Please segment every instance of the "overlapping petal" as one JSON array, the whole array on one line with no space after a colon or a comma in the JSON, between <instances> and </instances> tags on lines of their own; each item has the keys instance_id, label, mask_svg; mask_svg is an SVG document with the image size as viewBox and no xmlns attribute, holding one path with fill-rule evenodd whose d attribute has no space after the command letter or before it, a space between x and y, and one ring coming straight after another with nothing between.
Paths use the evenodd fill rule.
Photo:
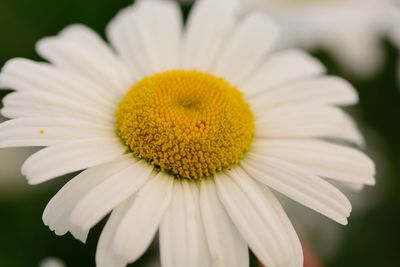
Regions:
<instances>
[{"instance_id":1,"label":"overlapping petal","mask_svg":"<svg viewBox=\"0 0 400 267\"><path fill-rule=\"evenodd\" d=\"M107 36L111 43L131 70L137 70L140 78L157 72L180 68L181 62L180 55L182 32L182 20L178 5L172 1L152 0L142 1L136 5L128 7L119 12L115 18L110 23L107 28Z\"/></svg>"},{"instance_id":2,"label":"overlapping petal","mask_svg":"<svg viewBox=\"0 0 400 267\"><path fill-rule=\"evenodd\" d=\"M201 218L199 198L199 191L196 184L183 181L174 184L173 194L170 207L166 213L160 225L160 240L161 262L164 267L192 266L197 267L211 266L211 257L205 234L204 226Z\"/></svg>"},{"instance_id":3,"label":"overlapping petal","mask_svg":"<svg viewBox=\"0 0 400 267\"><path fill-rule=\"evenodd\" d=\"M118 139L114 138L105 139L103 138L93 138L91 139L85 139L67 142L45 148L35 153L26 160L22 167L22 174L26 175L29 183L34 184L40 183L72 172L81 170L111 161L126 153L126 148L122 145Z\"/></svg>"},{"instance_id":4,"label":"overlapping petal","mask_svg":"<svg viewBox=\"0 0 400 267\"><path fill-rule=\"evenodd\" d=\"M270 202L266 196L266 192L240 168L235 168L226 175L220 175L215 181L217 188L218 195L226 210L235 225L259 260L267 266L275 267L282 266L302 266L302 255L301 246L291 224L287 222L283 212L278 211L281 209L277 202ZM268 197L273 198L270 192Z\"/></svg>"},{"instance_id":5,"label":"overlapping petal","mask_svg":"<svg viewBox=\"0 0 400 267\"><path fill-rule=\"evenodd\" d=\"M278 33L277 26L265 14L255 13L239 18L240 0L197 0L184 28L178 4L172 1L154 0L139 0L116 15L106 29L112 49L95 33L84 25L72 25L56 36L43 39L37 45L38 52L51 63L38 63L24 59L9 60L0 75L0 87L17 90L4 98L3 114L14 119L0 125L0 147L23 146L48 146L27 159L21 170L31 184L39 183L76 171L84 170L66 184L50 201L43 214L43 222L59 235L69 232L84 242L91 228L111 212L98 243L96 262L98 267L123 267L139 258L148 247L159 229L161 260L163 267L247 266L249 262L247 245L267 267L303 267L303 257L301 245L294 229L270 187L342 224L346 224L352 207L347 198L324 178L335 179L354 189L374 184L375 167L372 161L360 151L330 141L344 141L362 145L363 139L352 119L337 106L356 104L359 98L351 85L338 77L321 76L326 70L316 59L299 50L273 52ZM155 170L148 160L134 157L118 136L115 126L115 111L124 94L142 78L161 72L176 69L195 70L221 77L241 90L254 112L255 126L254 142L239 164L221 172L212 178L197 182Z\"/></svg>"}]
</instances>

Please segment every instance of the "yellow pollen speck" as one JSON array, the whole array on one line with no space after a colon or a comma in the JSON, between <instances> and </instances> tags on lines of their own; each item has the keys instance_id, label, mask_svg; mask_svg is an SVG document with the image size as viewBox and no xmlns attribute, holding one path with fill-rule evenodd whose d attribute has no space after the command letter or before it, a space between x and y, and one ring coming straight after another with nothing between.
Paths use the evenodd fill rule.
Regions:
<instances>
[{"instance_id":1,"label":"yellow pollen speck","mask_svg":"<svg viewBox=\"0 0 400 267\"><path fill-rule=\"evenodd\" d=\"M45 131L44 130L40 130L39 132L41 135L45 134Z\"/></svg>"},{"instance_id":2,"label":"yellow pollen speck","mask_svg":"<svg viewBox=\"0 0 400 267\"><path fill-rule=\"evenodd\" d=\"M145 78L133 86L121 102L116 113L118 133L122 140L133 152L136 156L147 160L156 167L177 177L195 180L212 176L216 173L237 164L252 144L254 129L254 120L252 111L239 90L221 78L208 74L195 71L169 71Z\"/></svg>"}]
</instances>

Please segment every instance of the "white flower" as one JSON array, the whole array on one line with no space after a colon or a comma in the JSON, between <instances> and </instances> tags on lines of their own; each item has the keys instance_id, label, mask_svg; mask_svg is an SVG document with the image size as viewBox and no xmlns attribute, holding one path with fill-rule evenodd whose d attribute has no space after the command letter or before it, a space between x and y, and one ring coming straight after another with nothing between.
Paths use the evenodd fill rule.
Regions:
<instances>
[{"instance_id":1,"label":"white flower","mask_svg":"<svg viewBox=\"0 0 400 267\"><path fill-rule=\"evenodd\" d=\"M265 266L303 266L301 243L271 188L345 225L352 206L343 194L321 176L354 185L374 184L374 165L364 154L355 149L328 141L339 140L362 144L362 139L351 119L336 106L356 104L357 96L351 85L337 77L322 76L324 69L319 62L298 50L272 53L277 36L276 26L264 14L254 13L237 22L241 6L237 0L202 0L197 2L183 31L180 9L174 1L144 0L121 11L107 28L107 36L116 52L111 49L92 31L81 25L70 26L57 36L39 41L37 51L51 63L38 63L23 59L11 59L0 74L0 86L17 90L4 98L3 114L13 119L0 125L0 146L48 146L33 155L23 164L22 171L32 185L72 172L86 169L66 184L49 203L44 212L43 220L58 236L69 232L84 242L90 229L112 211L99 240L96 259L98 267L123 266L141 257L159 229L161 262L164 267L211 266L248 266L248 245Z\"/></svg>"},{"instance_id":2,"label":"white flower","mask_svg":"<svg viewBox=\"0 0 400 267\"><path fill-rule=\"evenodd\" d=\"M386 34L392 23L394 6L391 0L242 0L251 8L263 8L280 22L284 31L282 44L288 46L301 46L308 49L324 48L328 50L346 70L361 78L371 75L380 67L383 60L383 48L381 44L381 38Z\"/></svg>"},{"instance_id":3,"label":"white flower","mask_svg":"<svg viewBox=\"0 0 400 267\"><path fill-rule=\"evenodd\" d=\"M39 267L65 267L65 265L60 259L53 257L49 257L44 259L40 262Z\"/></svg>"}]
</instances>

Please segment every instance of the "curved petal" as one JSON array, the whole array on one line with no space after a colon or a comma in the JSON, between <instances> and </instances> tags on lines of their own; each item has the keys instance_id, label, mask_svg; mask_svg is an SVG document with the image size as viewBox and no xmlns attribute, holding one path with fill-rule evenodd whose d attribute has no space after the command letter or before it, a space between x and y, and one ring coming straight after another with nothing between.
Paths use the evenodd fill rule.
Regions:
<instances>
[{"instance_id":1,"label":"curved petal","mask_svg":"<svg viewBox=\"0 0 400 267\"><path fill-rule=\"evenodd\" d=\"M124 154L126 151L126 147L119 142L121 141L115 138L111 139L107 139L93 138L94 139L73 141L56 145L42 149L29 157L22 166L22 174L27 176L28 182L31 184L37 184L62 175L108 162L113 160Z\"/></svg>"},{"instance_id":2,"label":"curved petal","mask_svg":"<svg viewBox=\"0 0 400 267\"><path fill-rule=\"evenodd\" d=\"M197 186L193 183L189 183L184 181L174 183L171 205L165 214L160 227L160 239L161 261L163 267L184 267L188 266L199 267L210 266L211 260L204 230L203 224L201 220L199 201L199 192Z\"/></svg>"},{"instance_id":3,"label":"curved petal","mask_svg":"<svg viewBox=\"0 0 400 267\"><path fill-rule=\"evenodd\" d=\"M70 222L71 213L78 203L83 197L85 194L111 176L131 165L134 159L132 155L126 155L104 164L89 168L78 175L65 184L59 192L50 200L45 209L42 217L44 224L50 226L48 227L58 235L63 235L72 229ZM86 238L87 232L78 238L84 241Z\"/></svg>"},{"instance_id":4,"label":"curved petal","mask_svg":"<svg viewBox=\"0 0 400 267\"><path fill-rule=\"evenodd\" d=\"M273 22L269 18L265 13L254 13L246 16L233 32L224 45L220 55L217 60L216 65L212 72L220 76L224 77L229 81L234 84L240 83L243 80L248 77L250 73L255 71L262 61L267 53L273 48L278 36L278 26Z\"/></svg>"},{"instance_id":5,"label":"curved petal","mask_svg":"<svg viewBox=\"0 0 400 267\"><path fill-rule=\"evenodd\" d=\"M358 97L354 87L346 81L338 77L328 76L292 83L276 88L273 90L268 90L261 94L254 97L249 98L249 102L254 110L257 112L261 112L275 107L284 105L287 106L295 104L322 105L350 105L358 102Z\"/></svg>"},{"instance_id":6,"label":"curved petal","mask_svg":"<svg viewBox=\"0 0 400 267\"><path fill-rule=\"evenodd\" d=\"M235 23L236 15L239 9L239 0L200 0L195 3L188 20L183 50L183 67L186 69L196 69L202 71L210 71L223 44L227 35Z\"/></svg>"},{"instance_id":7,"label":"curved petal","mask_svg":"<svg viewBox=\"0 0 400 267\"><path fill-rule=\"evenodd\" d=\"M265 63L259 68L259 70L245 81L239 84L238 87L243 90L246 95L250 97L266 91L278 86L284 85L286 83L296 80L314 77L325 72L325 69L321 63L304 52L300 50L287 50L269 56Z\"/></svg>"},{"instance_id":8,"label":"curved petal","mask_svg":"<svg viewBox=\"0 0 400 267\"><path fill-rule=\"evenodd\" d=\"M294 164L312 173L320 176L339 180L345 182L351 183L371 185L375 184L375 167L373 161L361 152L355 149L322 141L312 140L264 140L262 141L255 141L252 152L261 155L275 157Z\"/></svg>"},{"instance_id":9,"label":"curved petal","mask_svg":"<svg viewBox=\"0 0 400 267\"><path fill-rule=\"evenodd\" d=\"M94 123L77 119L58 117L34 117L32 118L19 118L7 121L0 124L0 148L7 147L30 146L45 146L54 145L62 142L80 139L89 139L94 137L101 138L112 138L116 136L113 128L104 126Z\"/></svg>"},{"instance_id":10,"label":"curved petal","mask_svg":"<svg viewBox=\"0 0 400 267\"><path fill-rule=\"evenodd\" d=\"M127 67L117 55L112 50L98 34L91 29L84 25L80 24L75 24L67 27L59 33L60 39L64 39L75 43L80 46L85 47L85 51L91 50L95 56L101 56L107 63L109 70L113 69L113 72L108 74L111 76L111 73L115 78L115 83L121 85L116 89L121 88L122 92L126 92L124 86L128 84L129 86L137 77L137 73L133 72L136 70L128 69Z\"/></svg>"},{"instance_id":11,"label":"curved petal","mask_svg":"<svg viewBox=\"0 0 400 267\"><path fill-rule=\"evenodd\" d=\"M239 166L228 172L229 177L223 174L219 175L215 180L217 188L217 193L227 212L241 234L257 257L265 266L272 267L289 266L302 267L301 254L301 249L299 241L296 237L293 237L294 230L286 217L282 217L282 212L277 211L276 203L271 204L266 197L261 185L258 184L247 175Z\"/></svg>"},{"instance_id":12,"label":"curved petal","mask_svg":"<svg viewBox=\"0 0 400 267\"><path fill-rule=\"evenodd\" d=\"M347 224L347 218L350 214L351 208L351 204L344 194L340 192L337 188L325 181L321 178L306 172L300 169L295 166L278 159L270 157L256 155L249 152L247 156L241 163L246 172L253 178L293 199L302 204L342 224Z\"/></svg>"},{"instance_id":13,"label":"curved petal","mask_svg":"<svg viewBox=\"0 0 400 267\"><path fill-rule=\"evenodd\" d=\"M137 5L137 19L136 21L140 38L143 42L149 59L145 64L154 63L154 72L159 72L174 69L180 69L180 50L182 34L182 18L180 9L177 3L173 1L151 0L140 0Z\"/></svg>"},{"instance_id":14,"label":"curved petal","mask_svg":"<svg viewBox=\"0 0 400 267\"><path fill-rule=\"evenodd\" d=\"M100 85L94 83L80 75L69 72L56 67L50 64L34 62L28 59L19 58L15 58L8 61L3 68L0 77L0 87L5 88L9 88L24 92L29 92L50 93L48 94L63 96L67 98L72 98L78 101L83 101L98 105L99 109L103 107L114 108L120 99L111 91L107 87Z\"/></svg>"},{"instance_id":15,"label":"curved petal","mask_svg":"<svg viewBox=\"0 0 400 267\"><path fill-rule=\"evenodd\" d=\"M121 221L127 210L135 199L132 197L122 203L113 210L101 234L97 245L96 256L96 267L125 267L128 263L128 262L115 254L113 247L113 243L115 234L119 228Z\"/></svg>"},{"instance_id":16,"label":"curved petal","mask_svg":"<svg viewBox=\"0 0 400 267\"><path fill-rule=\"evenodd\" d=\"M267 111L256 113L256 136L262 138L333 138L345 140L359 144L363 144L363 139L359 132L348 115L338 108L327 106L293 105L289 106L278 107Z\"/></svg>"},{"instance_id":17,"label":"curved petal","mask_svg":"<svg viewBox=\"0 0 400 267\"><path fill-rule=\"evenodd\" d=\"M302 246L299 239L298 235L293 227L291 222L283 208L276 197L275 197L273 193L269 188L264 186L263 191L266 200L269 204L275 211L277 215L280 219L282 224L286 231L289 236L289 242L291 246L291 249L293 261L293 266L303 267L303 262L304 262Z\"/></svg>"},{"instance_id":18,"label":"curved petal","mask_svg":"<svg viewBox=\"0 0 400 267\"><path fill-rule=\"evenodd\" d=\"M151 180L142 187L135 196L135 199L133 203L126 211L118 228L115 233L113 249L115 254L128 262L132 262L136 260L144 253L151 243L158 229L160 223L165 212L170 204L174 179L174 178L161 172L152 180Z\"/></svg>"},{"instance_id":19,"label":"curved petal","mask_svg":"<svg viewBox=\"0 0 400 267\"><path fill-rule=\"evenodd\" d=\"M41 40L37 43L37 50L39 54L50 61L54 64L62 68L75 73L79 73L90 79L94 83L106 86L122 97L132 84L133 80L130 73L127 69L100 38L91 30L81 25L73 25L62 31L58 37L48 37Z\"/></svg>"},{"instance_id":20,"label":"curved petal","mask_svg":"<svg viewBox=\"0 0 400 267\"><path fill-rule=\"evenodd\" d=\"M202 218L212 259L212 266L223 266L236 267L249 266L249 258L247 245L226 212L218 197L215 185L213 181L203 181L200 186L200 202Z\"/></svg>"},{"instance_id":21,"label":"curved petal","mask_svg":"<svg viewBox=\"0 0 400 267\"><path fill-rule=\"evenodd\" d=\"M155 72L148 56L143 42L140 38L136 24L137 11L136 6L132 5L120 11L111 21L107 27L106 31L107 37L112 45L117 51L130 69L137 69L141 77L150 75Z\"/></svg>"},{"instance_id":22,"label":"curved petal","mask_svg":"<svg viewBox=\"0 0 400 267\"><path fill-rule=\"evenodd\" d=\"M353 118L352 118L345 113L343 113L344 118L343 127L344 131L338 136L338 138L355 144L359 146L360 147L365 147L365 141L364 137L360 131Z\"/></svg>"},{"instance_id":23,"label":"curved petal","mask_svg":"<svg viewBox=\"0 0 400 267\"><path fill-rule=\"evenodd\" d=\"M72 98L67 98L46 93L34 92L15 92L9 94L3 98L4 107L1 111L4 116L11 118L42 116L54 116L59 117L61 116L78 118L90 121L94 121L103 122L103 124L112 125L115 120L115 116L113 114L114 110L110 110L109 108L104 109L91 105L86 101L77 102Z\"/></svg>"},{"instance_id":24,"label":"curved petal","mask_svg":"<svg viewBox=\"0 0 400 267\"><path fill-rule=\"evenodd\" d=\"M133 195L136 191L152 177L152 173L153 167L149 164L143 161L132 161L132 164L128 167L115 174L93 188L81 199L72 212L70 222L74 228L86 231L96 224L116 206L126 199Z\"/></svg>"},{"instance_id":25,"label":"curved petal","mask_svg":"<svg viewBox=\"0 0 400 267\"><path fill-rule=\"evenodd\" d=\"M180 57L179 53L181 41L182 19L178 5L172 1L146 0L120 11L107 27L107 36L112 44L131 69L139 69L142 77L157 72L180 68Z\"/></svg>"}]
</instances>

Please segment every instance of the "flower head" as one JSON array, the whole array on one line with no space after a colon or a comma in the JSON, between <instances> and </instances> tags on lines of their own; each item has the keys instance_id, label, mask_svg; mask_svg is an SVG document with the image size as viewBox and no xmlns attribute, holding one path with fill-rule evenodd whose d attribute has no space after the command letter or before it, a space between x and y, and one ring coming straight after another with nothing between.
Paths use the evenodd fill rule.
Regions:
<instances>
[{"instance_id":1,"label":"flower head","mask_svg":"<svg viewBox=\"0 0 400 267\"><path fill-rule=\"evenodd\" d=\"M122 140L133 152L137 157L145 159L161 170L182 178L197 180L202 178L214 176L218 172L237 164L251 145L254 132L254 121L253 114L240 91L222 79L197 71L181 71L163 72L146 78L132 87L120 104L117 111L117 124L118 132Z\"/></svg>"},{"instance_id":2,"label":"flower head","mask_svg":"<svg viewBox=\"0 0 400 267\"><path fill-rule=\"evenodd\" d=\"M84 242L90 229L111 212L98 243L96 259L98 267L123 266L138 259L145 251L159 229L162 265L167 267L208 266L248 266L248 246L266 266L303 266L302 247L289 220L270 187L342 224L346 224L351 208L348 199L324 178L333 179L357 185L374 183L374 165L364 154L355 149L338 144L336 140L359 144L363 142L353 122L338 106L357 103L357 96L350 84L336 77L323 76L324 69L319 62L298 50L272 52L278 33L275 24L264 14L252 13L239 20L240 4L235 0L201 0L196 3L184 28L177 3L163 0L142 0L120 12L107 27L107 36L111 43L112 49L92 31L83 25L71 25L57 36L40 40L36 50L51 63L39 63L24 59L11 59L0 74L0 86L17 90L6 96L2 113L12 119L0 125L0 146L46 146L23 163L22 171L32 185L75 171L84 170L65 185L48 204L43 215L44 222L59 235L69 232Z\"/></svg>"}]
</instances>

